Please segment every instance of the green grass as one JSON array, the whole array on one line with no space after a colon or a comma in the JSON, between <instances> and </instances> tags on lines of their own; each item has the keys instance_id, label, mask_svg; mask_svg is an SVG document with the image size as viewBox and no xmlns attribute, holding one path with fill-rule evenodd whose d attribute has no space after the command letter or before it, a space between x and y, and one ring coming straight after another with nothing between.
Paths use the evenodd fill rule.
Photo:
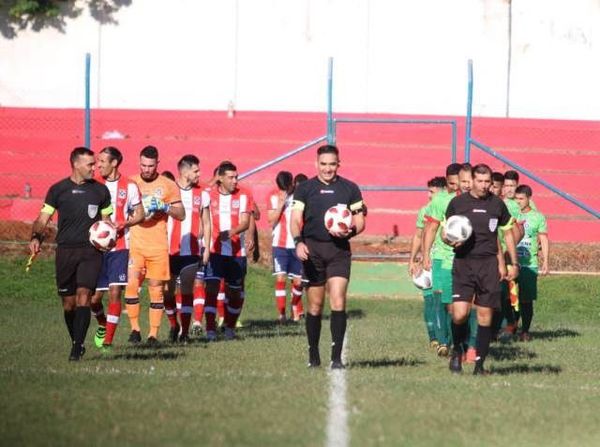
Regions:
<instances>
[{"instance_id":1,"label":"green grass","mask_svg":"<svg viewBox=\"0 0 600 447\"><path fill-rule=\"evenodd\" d=\"M54 291L52 262L40 259L28 275L22 272L23 261L0 260L0 340L0 444L5 445L72 445L79 442L95 445L325 445L329 378L326 368L308 371L305 366L305 339L303 326L278 326L272 322L275 315L270 272L252 267L248 280L248 296L243 318L247 326L238 341L209 344L195 342L188 346L167 346L154 350L127 347L128 323L125 315L116 337L117 350L108 357L101 356L91 344L94 321L88 335L88 352L82 363L67 363L68 343L59 302ZM447 361L436 358L428 349L422 316L422 303L416 299L351 298L348 339L347 370L350 441L352 445L461 446L499 445L600 446L600 348L599 279L580 277L552 277L542 279L533 328L534 342L494 345L488 364L496 373L489 377L453 376L447 371ZM323 321L322 354L326 357L330 338L327 320ZM166 320L161 335L166 336ZM140 321L148 322L144 312Z\"/></svg>"}]
</instances>

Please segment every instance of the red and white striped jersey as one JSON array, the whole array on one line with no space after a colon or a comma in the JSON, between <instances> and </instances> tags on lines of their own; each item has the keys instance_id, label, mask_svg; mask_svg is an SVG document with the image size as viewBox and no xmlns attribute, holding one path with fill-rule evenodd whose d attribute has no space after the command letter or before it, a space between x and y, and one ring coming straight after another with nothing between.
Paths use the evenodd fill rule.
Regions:
<instances>
[{"instance_id":1,"label":"red and white striped jersey","mask_svg":"<svg viewBox=\"0 0 600 447\"><path fill-rule=\"evenodd\" d=\"M209 190L212 225L212 230L211 253L222 254L220 255L239 257L246 256L245 241L245 237L244 233L233 236L231 239L222 242L220 238L220 233L229 230L238 226L242 214L252 212L254 204L251 193L246 189L238 187L232 194L224 194L220 193L218 184Z\"/></svg>"},{"instance_id":2,"label":"red and white striped jersey","mask_svg":"<svg viewBox=\"0 0 600 447\"><path fill-rule=\"evenodd\" d=\"M272 233L273 240L272 241L272 246L276 247L292 249L295 248L295 244L291 235L291 218L293 195L289 195L285 200L284 208L283 209L278 222L273 228ZM270 193L267 206L268 210L276 210L280 205L280 190L275 190Z\"/></svg>"},{"instance_id":3,"label":"red and white striped jersey","mask_svg":"<svg viewBox=\"0 0 600 447\"><path fill-rule=\"evenodd\" d=\"M100 177L96 180L106 185L110 192L111 198L111 203L114 211L110 218L113 223L126 221L128 217L132 212L134 207L141 203L141 195L138 186L123 175L116 180L108 180ZM129 228L124 228L124 236L117 238L117 243L112 251L120 250L129 248Z\"/></svg>"},{"instance_id":4,"label":"red and white striped jersey","mask_svg":"<svg viewBox=\"0 0 600 447\"><path fill-rule=\"evenodd\" d=\"M201 214L202 210L210 206L210 199L208 191L203 187L199 185L198 186L186 188L180 188L181 199L185 212L185 218L182 222L169 216L168 221L169 254L182 256L199 255L202 244L201 236L203 232Z\"/></svg>"}]
</instances>

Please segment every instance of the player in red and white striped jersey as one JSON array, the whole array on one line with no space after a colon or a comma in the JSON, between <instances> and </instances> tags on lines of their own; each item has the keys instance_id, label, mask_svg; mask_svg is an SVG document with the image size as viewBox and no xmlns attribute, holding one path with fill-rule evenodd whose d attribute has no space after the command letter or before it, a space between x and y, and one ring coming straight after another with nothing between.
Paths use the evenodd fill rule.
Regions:
<instances>
[{"instance_id":1,"label":"player in red and white striped jersey","mask_svg":"<svg viewBox=\"0 0 600 447\"><path fill-rule=\"evenodd\" d=\"M116 246L110 251L103 255L103 265L99 276L95 294L92 298L91 309L99 324L95 337L96 347L110 349L121 312L121 296L124 288L127 284L127 274L129 251L129 227L143 221L144 214L139 187L119 172L119 167L123 159L121 152L115 147L107 146L98 154L96 163L99 176L96 180L106 185L110 192L112 205L114 211L110 218L118 230L118 237ZM108 316L104 315L102 300L105 291L109 291Z\"/></svg>"},{"instance_id":2,"label":"player in red and white striped jersey","mask_svg":"<svg viewBox=\"0 0 600 447\"><path fill-rule=\"evenodd\" d=\"M202 270L202 266L208 262L209 252L203 248L210 244L211 227L210 223L209 195L199 183L200 176L199 159L194 155L189 154L182 156L177 165L179 177L176 182L180 190L181 200L186 212L184 221L168 218L168 229L171 279L164 296L165 309L170 325L170 339L173 343L178 340L182 342L187 342L193 308L194 292L194 279L198 269ZM176 307L181 325L177 322Z\"/></svg>"},{"instance_id":3,"label":"player in red and white striped jersey","mask_svg":"<svg viewBox=\"0 0 600 447\"><path fill-rule=\"evenodd\" d=\"M225 338L230 339L235 338L235 326L243 305L243 301L240 292L245 278L247 265L245 241L245 232L249 226L250 214L253 208L253 200L251 195L248 191L238 187L237 168L230 162L222 162L217 169L218 182L210 191L210 203L212 227L212 234L209 261L205 269L206 293L206 305L205 310L206 318L207 340L216 340L216 303L220 280L224 278L226 286L226 295L228 299L225 317Z\"/></svg>"},{"instance_id":4,"label":"player in red and white striped jersey","mask_svg":"<svg viewBox=\"0 0 600 447\"><path fill-rule=\"evenodd\" d=\"M300 321L299 303L302 299L302 285L301 281L302 271L302 265L295 252L295 245L291 233L290 227L293 196L293 175L287 171L280 171L276 177L277 190L270 192L267 205L268 213L268 221L272 228L272 246L273 274L275 278L275 290L276 304L279 315L278 322L286 323L286 277L290 276L292 283L291 291L292 299L292 317L294 321Z\"/></svg>"}]
</instances>

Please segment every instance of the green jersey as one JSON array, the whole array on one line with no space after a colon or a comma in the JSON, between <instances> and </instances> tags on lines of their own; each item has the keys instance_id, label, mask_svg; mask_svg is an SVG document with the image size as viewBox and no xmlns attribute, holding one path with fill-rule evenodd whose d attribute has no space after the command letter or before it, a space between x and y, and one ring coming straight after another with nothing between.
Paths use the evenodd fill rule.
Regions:
<instances>
[{"instance_id":1,"label":"green jersey","mask_svg":"<svg viewBox=\"0 0 600 447\"><path fill-rule=\"evenodd\" d=\"M523 239L519 243L517 247L517 252L520 265L534 268L538 268L538 252L539 246L538 239L538 235L548 233L546 219L539 211L533 210L533 209L526 213L522 213L517 217L518 222L523 223L524 233Z\"/></svg>"},{"instance_id":2,"label":"green jersey","mask_svg":"<svg viewBox=\"0 0 600 447\"><path fill-rule=\"evenodd\" d=\"M425 225L425 213L427 206L428 205L424 205L419 211L417 215L416 226L417 229L424 229Z\"/></svg>"},{"instance_id":3,"label":"green jersey","mask_svg":"<svg viewBox=\"0 0 600 447\"><path fill-rule=\"evenodd\" d=\"M441 237L442 231L442 225L444 224L446 217L446 210L450 201L456 196L456 193L450 193L445 190L443 190L436 193L428 205L425 212L425 219L434 221L439 223L440 225L437 232L432 249L432 259L437 259L442 261L442 268L447 269L452 268L454 256L453 248L444 242Z\"/></svg>"}]
</instances>

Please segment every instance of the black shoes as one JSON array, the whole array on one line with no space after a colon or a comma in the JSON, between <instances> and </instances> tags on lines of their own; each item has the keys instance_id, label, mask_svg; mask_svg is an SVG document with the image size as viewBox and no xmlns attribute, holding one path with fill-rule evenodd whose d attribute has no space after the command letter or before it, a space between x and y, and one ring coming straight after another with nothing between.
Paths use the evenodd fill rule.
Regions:
<instances>
[{"instance_id":1,"label":"black shoes","mask_svg":"<svg viewBox=\"0 0 600 447\"><path fill-rule=\"evenodd\" d=\"M171 343L175 343L178 341L180 329L180 325L178 323L175 327L171 327L169 333L169 339Z\"/></svg>"},{"instance_id":2,"label":"black shoes","mask_svg":"<svg viewBox=\"0 0 600 447\"><path fill-rule=\"evenodd\" d=\"M309 348L309 359L308 366L309 368L313 368L320 367L321 363L320 356L318 349Z\"/></svg>"},{"instance_id":3,"label":"black shoes","mask_svg":"<svg viewBox=\"0 0 600 447\"><path fill-rule=\"evenodd\" d=\"M477 360L473 371L473 375L476 375L487 376L491 374L489 370L485 370L483 366L483 362L481 360Z\"/></svg>"},{"instance_id":4,"label":"black shoes","mask_svg":"<svg viewBox=\"0 0 600 447\"><path fill-rule=\"evenodd\" d=\"M449 364L449 368L451 372L455 374L459 374L462 373L462 352L459 350L454 349L456 350L453 350L451 358Z\"/></svg>"},{"instance_id":5,"label":"black shoes","mask_svg":"<svg viewBox=\"0 0 600 447\"><path fill-rule=\"evenodd\" d=\"M338 370L345 369L345 365L343 364L341 360L332 360L330 366L331 369L334 370Z\"/></svg>"},{"instance_id":6,"label":"black shoes","mask_svg":"<svg viewBox=\"0 0 600 447\"><path fill-rule=\"evenodd\" d=\"M141 335L140 331L132 330L129 337L128 341L133 344L137 344L141 342Z\"/></svg>"},{"instance_id":7,"label":"black shoes","mask_svg":"<svg viewBox=\"0 0 600 447\"><path fill-rule=\"evenodd\" d=\"M71 350L69 357L69 361L79 361L84 356L85 352L85 348L83 345L73 342Z\"/></svg>"}]
</instances>

